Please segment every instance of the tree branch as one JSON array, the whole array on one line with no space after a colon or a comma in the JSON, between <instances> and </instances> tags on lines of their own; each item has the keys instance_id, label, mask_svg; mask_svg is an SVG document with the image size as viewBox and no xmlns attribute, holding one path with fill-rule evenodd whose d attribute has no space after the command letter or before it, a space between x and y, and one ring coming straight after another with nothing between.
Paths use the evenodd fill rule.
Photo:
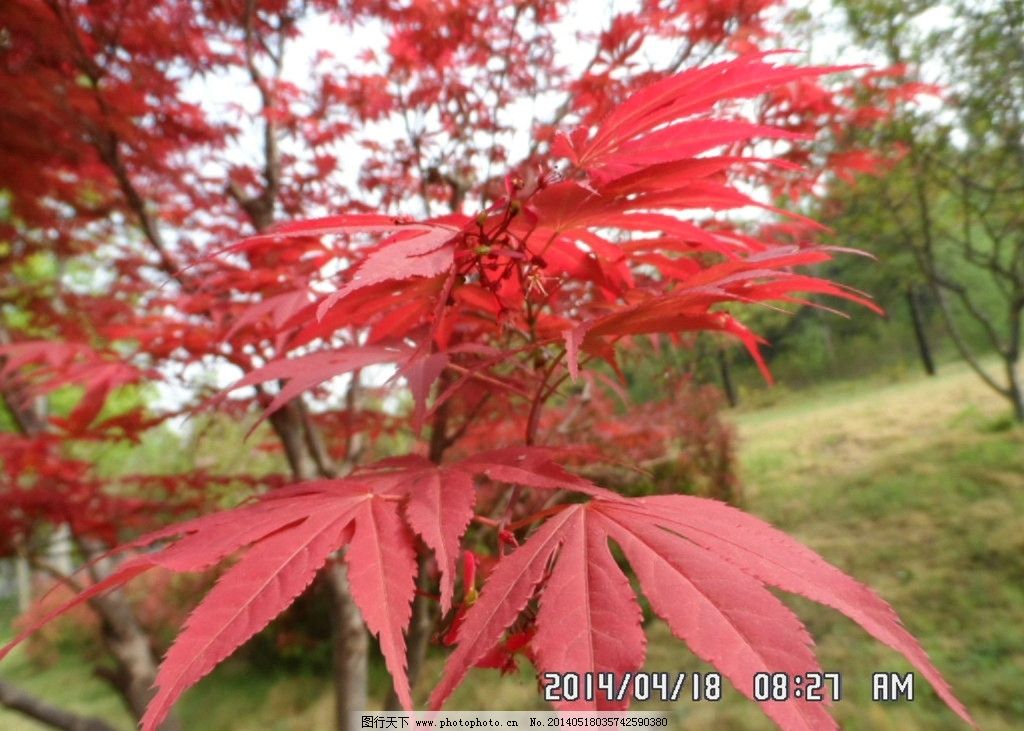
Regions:
<instances>
[{"instance_id":1,"label":"tree branch","mask_svg":"<svg viewBox=\"0 0 1024 731\"><path fill-rule=\"evenodd\" d=\"M65 731L119 731L101 719L94 717L82 716L53 705L27 692L0 678L0 705L46 725Z\"/></svg>"}]
</instances>

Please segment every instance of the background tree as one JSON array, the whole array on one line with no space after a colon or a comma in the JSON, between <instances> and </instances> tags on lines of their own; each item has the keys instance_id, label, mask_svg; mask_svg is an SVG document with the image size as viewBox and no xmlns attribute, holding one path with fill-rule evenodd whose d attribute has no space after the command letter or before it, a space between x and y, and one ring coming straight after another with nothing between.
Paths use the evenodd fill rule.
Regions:
<instances>
[{"instance_id":1,"label":"background tree","mask_svg":"<svg viewBox=\"0 0 1024 731\"><path fill-rule=\"evenodd\" d=\"M942 74L951 84L942 90L943 107L904 104L899 116L877 129L877 139L895 141L906 151L893 170L848 199L852 208L881 218L887 230L912 256L958 352L987 384L1007 399L1018 422L1024 418L1021 383L1021 327L1024 304L1024 246L1018 197L1024 186L1021 150L1024 137L1021 114L1024 97L1024 56L1021 44L1024 15L1018 3L997 1L980 3L930 2L912 4L880 2L843 4L856 39L905 70L906 81L929 84L942 69L956 69L956 74ZM993 372L980 358L986 353L998 355L1003 373Z\"/></svg>"}]
</instances>

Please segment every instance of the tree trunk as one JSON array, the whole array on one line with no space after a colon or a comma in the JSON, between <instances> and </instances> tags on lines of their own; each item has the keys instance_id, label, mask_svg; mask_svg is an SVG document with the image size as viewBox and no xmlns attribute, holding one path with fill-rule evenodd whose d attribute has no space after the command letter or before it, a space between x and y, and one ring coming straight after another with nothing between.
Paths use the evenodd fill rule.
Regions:
<instances>
[{"instance_id":1,"label":"tree trunk","mask_svg":"<svg viewBox=\"0 0 1024 731\"><path fill-rule=\"evenodd\" d=\"M347 570L342 562L334 562L323 575L330 588L332 600L333 660L336 715L336 731L356 731L356 716L367 708L367 688L369 639L360 613L352 598L347 578ZM271 424L283 445L292 476L298 481L337 476L337 469L326 461L319 438L305 413L301 399L295 399L269 417Z\"/></svg>"},{"instance_id":2,"label":"tree trunk","mask_svg":"<svg viewBox=\"0 0 1024 731\"><path fill-rule=\"evenodd\" d=\"M1024 385L1020 376L1019 365L1019 360L1015 359L1007 359L1005 363L1006 367L1008 384L1008 398L1010 399L1015 420L1019 423L1024 423Z\"/></svg>"},{"instance_id":3,"label":"tree trunk","mask_svg":"<svg viewBox=\"0 0 1024 731\"><path fill-rule=\"evenodd\" d=\"M717 355L723 390L726 396L729 406L735 408L738 404L738 396L732 376L730 359L724 348L718 348Z\"/></svg>"},{"instance_id":4,"label":"tree trunk","mask_svg":"<svg viewBox=\"0 0 1024 731\"><path fill-rule=\"evenodd\" d=\"M367 661L369 646L369 638L359 611L351 597L346 568L341 562L333 562L326 571L325 576L334 598L334 611L332 616L333 632L333 651L336 728L340 731L353 731L359 727L356 721L357 714L366 710L367 694Z\"/></svg>"},{"instance_id":5,"label":"tree trunk","mask_svg":"<svg viewBox=\"0 0 1024 731\"><path fill-rule=\"evenodd\" d=\"M331 475L323 475L308 445L298 401L292 400L269 417L269 421L282 444L293 478L297 480L310 480Z\"/></svg>"},{"instance_id":6,"label":"tree trunk","mask_svg":"<svg viewBox=\"0 0 1024 731\"><path fill-rule=\"evenodd\" d=\"M909 285L906 290L906 297L911 316L914 333L922 364L927 374L933 377L936 373L936 369L925 327L923 314L921 310L919 294L913 286Z\"/></svg>"},{"instance_id":7,"label":"tree trunk","mask_svg":"<svg viewBox=\"0 0 1024 731\"><path fill-rule=\"evenodd\" d=\"M18 609L19 613L24 613L30 608L32 600L32 588L31 571L28 561L22 556L18 556L14 560L16 580Z\"/></svg>"},{"instance_id":8,"label":"tree trunk","mask_svg":"<svg viewBox=\"0 0 1024 731\"><path fill-rule=\"evenodd\" d=\"M100 617L103 643L118 663L115 671L101 674L119 693L136 719L142 718L150 701L156 692L154 685L158 668L158 661L148 636L140 624L129 601L121 589L116 589L90 600L89 604ZM92 563L88 569L94 581L101 581L109 576L113 569L108 559L95 560L103 553L103 547L84 541L79 541L84 554ZM181 724L173 710L159 727L159 731L181 731Z\"/></svg>"},{"instance_id":9,"label":"tree trunk","mask_svg":"<svg viewBox=\"0 0 1024 731\"><path fill-rule=\"evenodd\" d=\"M414 600L407 640L407 671L410 687L414 690L437 619L434 609L434 602L429 599L427 594L430 588L426 570L426 547L420 542L418 549L417 595ZM437 410L432 420L430 439L428 447L428 459L435 464L440 464L446 451L452 444L448 433L449 419L449 402L444 402ZM384 708L388 710L400 710L401 706L393 685L385 700ZM450 382L443 374L437 383L436 392L442 394Z\"/></svg>"}]
</instances>

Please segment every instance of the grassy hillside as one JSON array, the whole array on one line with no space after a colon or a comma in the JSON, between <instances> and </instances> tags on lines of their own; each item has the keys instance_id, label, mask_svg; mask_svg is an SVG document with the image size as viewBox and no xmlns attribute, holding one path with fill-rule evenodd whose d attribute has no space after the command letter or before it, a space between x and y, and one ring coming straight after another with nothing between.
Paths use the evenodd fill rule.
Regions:
<instances>
[{"instance_id":1,"label":"grassy hillside","mask_svg":"<svg viewBox=\"0 0 1024 731\"><path fill-rule=\"evenodd\" d=\"M747 509L796 535L843 569L877 589L894 606L985 730L996 731L1024 728L1024 484L1024 431L1001 418L1004 406L965 370L948 366L940 377L885 384L861 382L793 396L772 407L737 414ZM924 730L964 728L919 678L916 702L885 705L870 702L870 675L875 670L909 671L907 664L842 616L802 600L784 597L809 624L824 668L843 673L844 698L834 709L845 729ZM328 729L333 705L325 680L311 677L260 677L230 662L186 697L181 710L189 728L213 731ZM40 671L18 656L0 667L0 675L81 710L105 714L117 705L97 682L81 679L82 668L70 661ZM477 671L457 694L452 708L540 708L533 676L526 667L518 676L500 678L491 671ZM772 729L773 725L730 686L720 704L683 702L665 708L687 729ZM651 623L648 670L676 672L707 670L657 623ZM8 731L42 728L0 710L0 726ZM437 655L427 664L423 691L439 675L443 659ZM378 671L374 685L382 690L388 678Z\"/></svg>"}]
</instances>

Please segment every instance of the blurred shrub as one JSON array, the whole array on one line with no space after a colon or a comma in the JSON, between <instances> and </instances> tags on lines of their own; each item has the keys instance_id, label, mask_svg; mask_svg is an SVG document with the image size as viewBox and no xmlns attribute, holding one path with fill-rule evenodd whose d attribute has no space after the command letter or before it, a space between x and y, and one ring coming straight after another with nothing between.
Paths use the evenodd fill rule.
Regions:
<instances>
[{"instance_id":1,"label":"blurred shrub","mask_svg":"<svg viewBox=\"0 0 1024 731\"><path fill-rule=\"evenodd\" d=\"M738 504L742 498L736 471L735 432L719 415L725 403L721 393L715 386L694 384L689 378L679 377L671 382L660 397L639 405L624 413L618 413L617 405L605 391L597 389L583 399L571 418L559 431L557 441L567 444L593 445L606 454L619 456L623 466L588 466L585 471L605 486L615 486L628 495L680 493L712 498ZM641 468L643 473L626 467L634 464Z\"/></svg>"}]
</instances>

